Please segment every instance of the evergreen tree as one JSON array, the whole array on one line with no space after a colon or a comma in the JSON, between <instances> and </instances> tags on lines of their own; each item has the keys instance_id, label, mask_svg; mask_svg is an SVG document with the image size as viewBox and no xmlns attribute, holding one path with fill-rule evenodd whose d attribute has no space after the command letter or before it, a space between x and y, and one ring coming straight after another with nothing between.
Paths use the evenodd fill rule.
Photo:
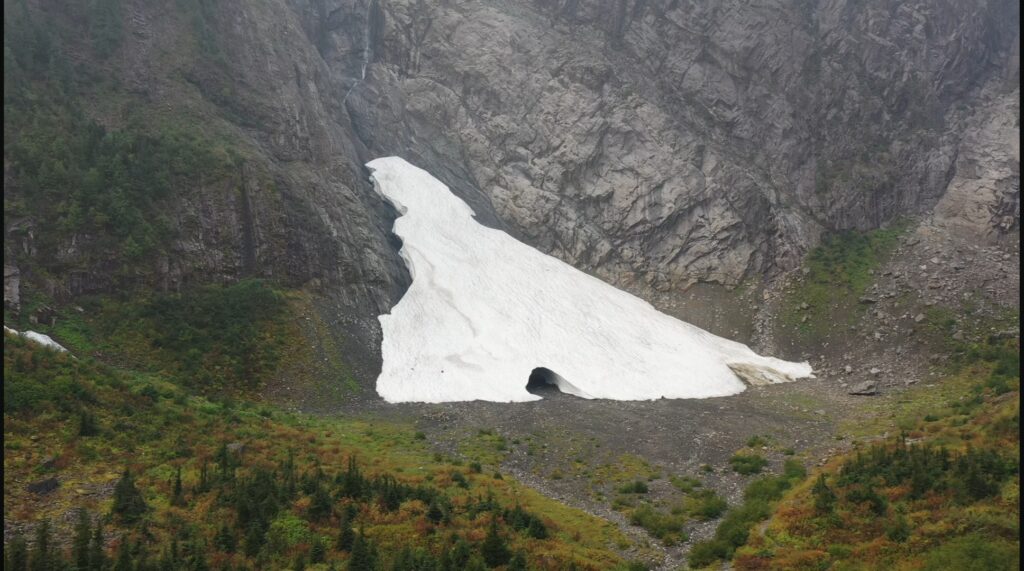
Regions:
<instances>
[{"instance_id":1,"label":"evergreen tree","mask_svg":"<svg viewBox=\"0 0 1024 571\"><path fill-rule=\"evenodd\" d=\"M357 461L353 455L348 458L348 463L346 471L338 476L338 482L340 486L339 494L343 497L355 499L361 498L366 490L366 481L358 467Z\"/></svg>"},{"instance_id":2,"label":"evergreen tree","mask_svg":"<svg viewBox=\"0 0 1024 571\"><path fill-rule=\"evenodd\" d=\"M392 563L391 571L436 571L438 568L438 563L431 553L421 548L414 550L406 545Z\"/></svg>"},{"instance_id":3,"label":"evergreen tree","mask_svg":"<svg viewBox=\"0 0 1024 571\"><path fill-rule=\"evenodd\" d=\"M294 460L294 451L289 449L287 458L283 470L282 477L283 483L282 488L282 492L285 499L291 499L295 496L296 490L296 480Z\"/></svg>"},{"instance_id":4,"label":"evergreen tree","mask_svg":"<svg viewBox=\"0 0 1024 571\"><path fill-rule=\"evenodd\" d=\"M123 523L130 524L139 521L148 508L141 493L137 488L129 469L125 469L120 480L116 484L114 492L114 503L112 509L112 513L120 517Z\"/></svg>"},{"instance_id":5,"label":"evergreen tree","mask_svg":"<svg viewBox=\"0 0 1024 571\"><path fill-rule=\"evenodd\" d=\"M528 571L527 562L525 556L522 551L517 551L509 563L507 571Z\"/></svg>"},{"instance_id":6,"label":"evergreen tree","mask_svg":"<svg viewBox=\"0 0 1024 571\"><path fill-rule=\"evenodd\" d=\"M181 469L179 465L176 471L173 487L171 502L172 506L183 507L185 504L183 493L183 489L181 477Z\"/></svg>"},{"instance_id":7,"label":"evergreen tree","mask_svg":"<svg viewBox=\"0 0 1024 571\"><path fill-rule=\"evenodd\" d=\"M312 544L310 552L310 564L319 564L324 562L326 558L326 548L319 536Z\"/></svg>"},{"instance_id":8,"label":"evergreen tree","mask_svg":"<svg viewBox=\"0 0 1024 571\"><path fill-rule=\"evenodd\" d=\"M26 571L29 560L28 547L25 539L20 533L16 533L6 547L4 569L9 569L15 571Z\"/></svg>"},{"instance_id":9,"label":"evergreen tree","mask_svg":"<svg viewBox=\"0 0 1024 571\"><path fill-rule=\"evenodd\" d=\"M196 494L208 492L210 488L209 481L208 462L204 459L203 463L200 469L200 480L198 485L196 489Z\"/></svg>"},{"instance_id":10,"label":"evergreen tree","mask_svg":"<svg viewBox=\"0 0 1024 571\"><path fill-rule=\"evenodd\" d=\"M117 555L113 569L113 571L133 571L133 565L131 549L127 538L122 538L118 548Z\"/></svg>"},{"instance_id":11,"label":"evergreen tree","mask_svg":"<svg viewBox=\"0 0 1024 571\"><path fill-rule=\"evenodd\" d=\"M527 528L527 533L531 538L538 539L546 539L548 535L547 529L544 523L536 516L531 516Z\"/></svg>"},{"instance_id":12,"label":"evergreen tree","mask_svg":"<svg viewBox=\"0 0 1024 571\"><path fill-rule=\"evenodd\" d=\"M470 557L466 565L459 571L486 571L488 568L483 558L479 554L475 554Z\"/></svg>"},{"instance_id":13,"label":"evergreen tree","mask_svg":"<svg viewBox=\"0 0 1024 571\"><path fill-rule=\"evenodd\" d=\"M355 538L355 533L351 525L350 511L346 509L342 511L340 522L340 528L336 544L336 548L342 551L351 552Z\"/></svg>"},{"instance_id":14,"label":"evergreen tree","mask_svg":"<svg viewBox=\"0 0 1024 571\"><path fill-rule=\"evenodd\" d=\"M414 571L414 557L411 548L405 545L396 557L391 567L391 571Z\"/></svg>"},{"instance_id":15,"label":"evergreen tree","mask_svg":"<svg viewBox=\"0 0 1024 571\"><path fill-rule=\"evenodd\" d=\"M249 557L253 557L260 553L265 541L265 531L261 526L254 522L248 526L245 538L245 554Z\"/></svg>"},{"instance_id":16,"label":"evergreen tree","mask_svg":"<svg viewBox=\"0 0 1024 571\"><path fill-rule=\"evenodd\" d=\"M429 520L436 525L440 523L444 517L444 513L441 508L438 502L436 500L431 502L428 508L426 515Z\"/></svg>"},{"instance_id":17,"label":"evergreen tree","mask_svg":"<svg viewBox=\"0 0 1024 571\"><path fill-rule=\"evenodd\" d=\"M503 565L508 562L511 556L505 541L498 532L497 517L492 514L491 523L488 532L481 546L481 553L488 567L497 567Z\"/></svg>"},{"instance_id":18,"label":"evergreen tree","mask_svg":"<svg viewBox=\"0 0 1024 571\"><path fill-rule=\"evenodd\" d=\"M89 437L97 435L99 431L95 416L90 411L83 409L79 415L78 435L82 437Z\"/></svg>"},{"instance_id":19,"label":"evergreen tree","mask_svg":"<svg viewBox=\"0 0 1024 571\"><path fill-rule=\"evenodd\" d=\"M227 443L223 443L217 453L217 461L219 476L221 483L226 483L232 481L234 478L234 464L232 456L227 446Z\"/></svg>"},{"instance_id":20,"label":"evergreen tree","mask_svg":"<svg viewBox=\"0 0 1024 571\"><path fill-rule=\"evenodd\" d=\"M189 568L193 571L209 571L209 565L206 556L206 547L204 542L193 539L186 544L185 550L187 554L187 559L189 563Z\"/></svg>"},{"instance_id":21,"label":"evergreen tree","mask_svg":"<svg viewBox=\"0 0 1024 571\"><path fill-rule=\"evenodd\" d=\"M832 513L836 502L836 495L828 485L824 474L820 474L815 484L812 489L812 493L814 500L815 511L820 515L824 515Z\"/></svg>"},{"instance_id":22,"label":"evergreen tree","mask_svg":"<svg viewBox=\"0 0 1024 571\"><path fill-rule=\"evenodd\" d=\"M316 487L312 496L312 500L308 509L309 518L314 521L321 521L330 516L332 509L332 501L329 495L322 485L316 483Z\"/></svg>"},{"instance_id":23,"label":"evergreen tree","mask_svg":"<svg viewBox=\"0 0 1024 571\"><path fill-rule=\"evenodd\" d=\"M898 543L902 543L908 540L912 532L907 518L901 513L886 523L885 529L886 537L891 540Z\"/></svg>"},{"instance_id":24,"label":"evergreen tree","mask_svg":"<svg viewBox=\"0 0 1024 571\"><path fill-rule=\"evenodd\" d=\"M51 571L56 565L55 558L52 549L51 540L50 525L49 520L45 519L37 525L35 541L30 556L30 567L31 571Z\"/></svg>"},{"instance_id":25,"label":"evergreen tree","mask_svg":"<svg viewBox=\"0 0 1024 571\"><path fill-rule=\"evenodd\" d=\"M472 554L470 546L463 538L453 536L451 540L453 545L447 550L442 558L440 568L444 571L463 571L470 559Z\"/></svg>"},{"instance_id":26,"label":"evergreen tree","mask_svg":"<svg viewBox=\"0 0 1024 571\"><path fill-rule=\"evenodd\" d=\"M74 535L72 545L72 560L77 571L86 571L90 570L90 543L92 536L89 516L85 510L78 510L78 520L75 526Z\"/></svg>"},{"instance_id":27,"label":"evergreen tree","mask_svg":"<svg viewBox=\"0 0 1024 571\"><path fill-rule=\"evenodd\" d=\"M103 571L107 568L107 564L105 552L105 540L103 530L102 519L98 518L92 536L89 547L89 567L90 571Z\"/></svg>"},{"instance_id":28,"label":"evergreen tree","mask_svg":"<svg viewBox=\"0 0 1024 571\"><path fill-rule=\"evenodd\" d=\"M237 547L234 534L226 524L223 524L220 528L215 538L215 545L222 551L228 553L234 553Z\"/></svg>"},{"instance_id":29,"label":"evergreen tree","mask_svg":"<svg viewBox=\"0 0 1024 571\"><path fill-rule=\"evenodd\" d=\"M178 547L177 538L172 538L170 547L164 550L159 563L159 567L161 571L170 571L178 569L181 565L178 556Z\"/></svg>"},{"instance_id":30,"label":"evergreen tree","mask_svg":"<svg viewBox=\"0 0 1024 571\"><path fill-rule=\"evenodd\" d=\"M361 529L354 539L352 546L349 562L349 571L374 571L376 568L376 551L371 541L366 538L363 531Z\"/></svg>"}]
</instances>

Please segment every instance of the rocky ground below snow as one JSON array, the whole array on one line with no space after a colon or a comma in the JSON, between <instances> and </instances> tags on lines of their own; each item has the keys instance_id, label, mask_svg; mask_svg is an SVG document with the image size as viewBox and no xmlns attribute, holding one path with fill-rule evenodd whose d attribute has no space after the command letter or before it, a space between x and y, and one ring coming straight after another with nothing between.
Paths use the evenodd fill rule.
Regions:
<instances>
[{"instance_id":1,"label":"rocky ground below snow","mask_svg":"<svg viewBox=\"0 0 1024 571\"><path fill-rule=\"evenodd\" d=\"M858 320L846 329L836 327L826 333L818 345L806 348L801 356L811 360L817 374L839 378L838 386L851 392L867 394L909 386L938 376L948 358L949 343L975 341L991 335L1015 337L1020 334L1015 309L1019 307L1020 277L1019 246L1017 242L1000 245L972 243L927 220L902 237L886 263L873 273L874 281L857 300ZM793 348L793 337L787 338L772 315L761 312L759 331L775 326L774 339L786 339ZM769 294L775 305L787 286L784 282L778 290Z\"/></svg>"},{"instance_id":2,"label":"rocky ground below snow","mask_svg":"<svg viewBox=\"0 0 1024 571\"><path fill-rule=\"evenodd\" d=\"M679 496L666 481L669 475L697 477L734 505L741 501L743 487L752 479L730 471L728 460L752 435L770 436L773 444L762 451L775 472L786 458L782 451L791 447L807 466L819 465L852 444L838 431L865 416L872 400L896 394L914 384L938 381L946 369L949 339L974 339L989 335L1018 335L1019 325L1011 319L1019 297L1019 245L974 245L926 222L902 235L887 261L873 272L875 280L857 302L852 326L834 327L815 344L802 347L792 342L778 322L779 305L792 281L783 280L773 287L724 293L716 289L649 297L662 310L707 326L717 333L742 339L746 333L757 350L811 360L817 378L783 385L752 387L742 394L718 399L623 402L580 399L566 395L547 395L543 401L510 405L486 402L388 405L368 394L340 407L354 414L413 420L439 450L457 456L480 429L492 431L511 443L498 468L547 495L612 521L645 547L625 555L662 560L659 569L675 569L694 541L711 537L718 522L689 522L686 530L692 539L678 546L666 547L612 508L613 487L593 482L584 472L627 455L640 457L661 474L646 499L666 503ZM701 304L701 299L731 297L732 308L719 299L713 304ZM710 473L701 470L706 463L714 470ZM800 271L788 277L799 280ZM530 440L533 452L523 443Z\"/></svg>"}]
</instances>

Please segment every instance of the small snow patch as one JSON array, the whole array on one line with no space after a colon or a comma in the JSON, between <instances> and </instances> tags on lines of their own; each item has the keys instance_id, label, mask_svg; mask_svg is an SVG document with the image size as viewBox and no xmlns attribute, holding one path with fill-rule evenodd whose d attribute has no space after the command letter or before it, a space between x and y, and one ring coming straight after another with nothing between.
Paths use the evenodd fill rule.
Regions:
<instances>
[{"instance_id":1,"label":"small snow patch","mask_svg":"<svg viewBox=\"0 0 1024 571\"><path fill-rule=\"evenodd\" d=\"M28 331L20 332L11 328L4 326L5 333L20 336L37 344L62 352L68 352L67 349L62 346L47 335L33 331Z\"/></svg>"}]
</instances>

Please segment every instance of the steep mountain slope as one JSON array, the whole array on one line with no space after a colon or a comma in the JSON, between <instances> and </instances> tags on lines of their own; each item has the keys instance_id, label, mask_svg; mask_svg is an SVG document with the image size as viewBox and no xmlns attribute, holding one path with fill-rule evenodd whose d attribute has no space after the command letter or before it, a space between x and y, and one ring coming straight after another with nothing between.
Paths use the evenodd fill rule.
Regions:
<instances>
[{"instance_id":1,"label":"steep mountain slope","mask_svg":"<svg viewBox=\"0 0 1024 571\"><path fill-rule=\"evenodd\" d=\"M510 3L299 0L233 5L206 0L181 0L174 4L111 0L71 8L54 0L5 1L5 108L14 119L5 121L5 306L37 292L60 299L151 284L170 291L198 283L257 276L312 290L329 300L324 308L366 348L376 345L374 316L394 304L409 281L387 235L393 213L371 192L362 163L383 153L401 155L437 175L494 225L574 265L640 291L699 281L730 284L792 268L825 231L874 228L903 215L931 212L977 239L997 242L1018 235L1019 151L990 153L1018 133L1018 4L1001 0L978 3L830 2L824 3L616 2ZM149 143L169 150L167 185L130 171L126 188L109 196L111 205L146 188L166 188L129 209L126 219L145 219L153 228L76 215L95 194L68 201L62 188L91 188L84 177L102 159L70 149L59 165L43 159L59 138L90 148L94 124L127 143L109 145L113 162ZM116 172L101 170L101 188L113 188ZM62 119L54 125L37 119L41 109ZM215 157L196 166L192 157Z\"/></svg>"},{"instance_id":2,"label":"steep mountain slope","mask_svg":"<svg viewBox=\"0 0 1024 571\"><path fill-rule=\"evenodd\" d=\"M1006 179L978 208L993 211L971 219L972 231L991 240L1016 227L1012 205L1019 188L1019 156L971 172L958 157L974 152L979 137L963 135L999 116L1013 120L1018 92L1016 4L1006 2L962 3L851 2L791 3L652 2L623 0L520 3L380 2L383 24L372 40L370 80L353 90L347 104L360 136L369 146L411 158L432 172L436 163L489 195L500 218L527 240L579 266L624 280L629 271L651 284L670 284L698 280L734 284L743 278L792 268L823 231L875 228L902 215L927 213L944 193L954 171L970 179ZM409 132L392 128L399 117Z\"/></svg>"}]
</instances>

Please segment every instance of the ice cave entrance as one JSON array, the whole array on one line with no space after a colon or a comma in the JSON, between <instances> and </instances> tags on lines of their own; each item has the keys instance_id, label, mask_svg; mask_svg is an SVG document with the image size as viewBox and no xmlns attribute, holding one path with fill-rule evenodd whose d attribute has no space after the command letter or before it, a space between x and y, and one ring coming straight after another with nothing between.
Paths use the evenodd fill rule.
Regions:
<instances>
[{"instance_id":1,"label":"ice cave entrance","mask_svg":"<svg viewBox=\"0 0 1024 571\"><path fill-rule=\"evenodd\" d=\"M549 369L542 367L538 367L531 371L526 387L527 392L540 396L554 396L562 391L560 386L563 381L560 376Z\"/></svg>"}]
</instances>

